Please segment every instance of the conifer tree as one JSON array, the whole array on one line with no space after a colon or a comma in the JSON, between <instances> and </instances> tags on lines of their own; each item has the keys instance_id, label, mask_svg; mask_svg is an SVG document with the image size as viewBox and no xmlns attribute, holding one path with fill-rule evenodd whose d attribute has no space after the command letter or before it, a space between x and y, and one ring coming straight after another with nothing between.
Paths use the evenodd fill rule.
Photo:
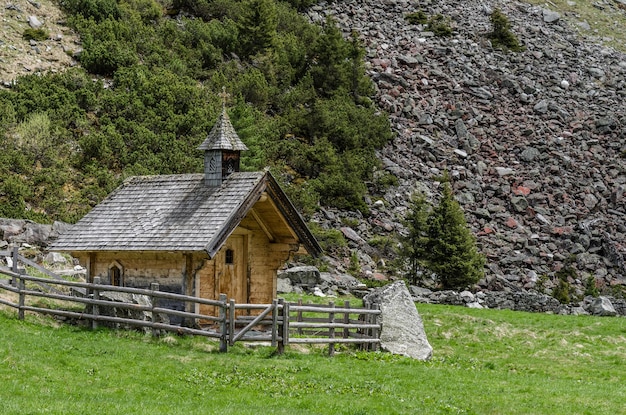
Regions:
<instances>
[{"instance_id":1,"label":"conifer tree","mask_svg":"<svg viewBox=\"0 0 626 415\"><path fill-rule=\"evenodd\" d=\"M461 289L477 282L484 274L484 257L477 251L475 239L468 227L461 207L454 198L447 174L443 177L443 187L442 196L439 204L431 208L422 197L415 199L410 213L407 217L407 223L409 230L409 235L406 241L405 256L411 265L412 277L416 277L419 266L435 274L441 288L446 289Z\"/></svg>"},{"instance_id":2,"label":"conifer tree","mask_svg":"<svg viewBox=\"0 0 626 415\"><path fill-rule=\"evenodd\" d=\"M271 46L277 35L278 16L275 2L271 0L247 0L244 5L242 14L238 23L238 27L240 34L241 47L245 57L267 50Z\"/></svg>"},{"instance_id":3,"label":"conifer tree","mask_svg":"<svg viewBox=\"0 0 626 415\"><path fill-rule=\"evenodd\" d=\"M431 207L426 200L423 194L412 197L410 210L405 219L405 224L408 230L408 235L403 240L401 255L408 260L410 269L409 281L416 284L419 280L420 269L424 267L425 247L428 241L428 220L430 213Z\"/></svg>"}]
</instances>

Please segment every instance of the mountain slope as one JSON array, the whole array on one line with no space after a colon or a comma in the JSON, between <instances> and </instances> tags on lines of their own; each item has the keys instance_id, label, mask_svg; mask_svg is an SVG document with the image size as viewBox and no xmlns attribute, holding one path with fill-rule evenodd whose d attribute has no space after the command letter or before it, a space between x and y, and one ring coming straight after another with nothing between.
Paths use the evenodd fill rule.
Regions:
<instances>
[{"instance_id":1,"label":"mountain slope","mask_svg":"<svg viewBox=\"0 0 626 415\"><path fill-rule=\"evenodd\" d=\"M557 285L559 274L581 291L584 280L595 276L597 285L608 287L625 283L626 228L623 221L626 211L625 136L626 56L599 41L618 43L625 33L616 30L611 40L599 29L618 28L625 18L621 0L593 4L604 11L603 19L585 17L594 9L583 2L555 2L568 10L560 14L521 2L425 1L417 3L404 0L349 0L315 5L306 12L312 21L322 24L326 16L334 16L347 37L354 29L367 49L368 74L377 84L376 100L380 108L388 112L396 135L394 141L378 153L387 170L399 177L399 185L384 193L384 202L368 201L371 215L365 217L358 212L322 210L315 219L334 229L356 221L359 235L345 231L353 249L358 247L365 270L377 271L373 258L382 255L366 242L404 232L401 224L411 193L422 191L432 198L437 197L437 177L447 169L454 179L455 193L488 261L488 279L482 283L490 287L543 285L548 289ZM78 42L63 25L53 26L64 20L52 1L2 2L4 12L1 79L8 83L32 64L55 71L73 63L68 54L78 48ZM517 54L494 49L485 35L491 30L489 14L496 6L501 8L526 51ZM454 30L451 37L438 38L424 25L409 25L404 16L421 9L429 17L442 15ZM21 37L31 14L43 21L52 38L34 46ZM62 51L58 59L36 51Z\"/></svg>"},{"instance_id":2,"label":"mountain slope","mask_svg":"<svg viewBox=\"0 0 626 415\"><path fill-rule=\"evenodd\" d=\"M510 282L517 286L535 287L541 282L547 289L558 285L558 275L579 287L591 275L600 287L625 283L626 228L623 221L626 213L626 106L626 56L621 52L586 41L557 13L520 2L471 2L455 1L419 2L427 16L444 15L454 30L452 37L436 37L423 25L408 25L404 15L421 10L419 5L402 0L381 2L351 0L315 6L308 14L315 21L321 21L328 15L334 16L346 34L356 29L368 50L369 75L378 83L377 104L389 112L397 138L380 153L387 169L400 177L400 186L385 195L385 208L379 207L360 229L365 240L375 233L401 231L400 219L406 210L409 195L419 190L431 196L438 194L436 178L446 169L451 172L457 197L487 259L490 276L482 283L495 289ZM485 35L491 30L489 14L497 6L503 11L526 51L511 54L493 48Z\"/></svg>"},{"instance_id":3,"label":"mountain slope","mask_svg":"<svg viewBox=\"0 0 626 415\"><path fill-rule=\"evenodd\" d=\"M78 36L65 25L65 17L56 4L49 0L28 1L24 0L20 1L0 0L0 7L3 19L0 23L0 83L7 86L19 76L36 73L56 72L77 64L73 57L75 52L80 51ZM43 30L49 35L47 39L40 41L30 41L23 37L24 31L35 26ZM42 26L37 26L38 21Z\"/></svg>"}]
</instances>

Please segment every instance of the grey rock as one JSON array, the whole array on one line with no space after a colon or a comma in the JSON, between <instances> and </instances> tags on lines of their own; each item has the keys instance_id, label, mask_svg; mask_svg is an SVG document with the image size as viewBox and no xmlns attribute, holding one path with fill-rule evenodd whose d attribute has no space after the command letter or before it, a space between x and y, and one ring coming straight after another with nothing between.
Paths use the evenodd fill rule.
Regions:
<instances>
[{"instance_id":1,"label":"grey rock","mask_svg":"<svg viewBox=\"0 0 626 415\"><path fill-rule=\"evenodd\" d=\"M347 290L356 289L361 289L366 288L365 284L361 283L358 279L348 274L338 274L332 273L324 272L320 274L320 278L322 282L325 282L330 285L334 285L339 288Z\"/></svg>"},{"instance_id":2,"label":"grey rock","mask_svg":"<svg viewBox=\"0 0 626 415\"><path fill-rule=\"evenodd\" d=\"M68 261L66 257L59 253L55 252L50 252L44 257L44 261L49 264L54 265L63 265L68 263Z\"/></svg>"},{"instance_id":3,"label":"grey rock","mask_svg":"<svg viewBox=\"0 0 626 415\"><path fill-rule=\"evenodd\" d=\"M277 278L277 293L279 294L292 293L294 290L293 286L290 279L288 278Z\"/></svg>"},{"instance_id":4,"label":"grey rock","mask_svg":"<svg viewBox=\"0 0 626 415\"><path fill-rule=\"evenodd\" d=\"M539 150L537 148L533 147L528 147L520 154L520 158L524 161L529 162L531 162L538 158L541 154Z\"/></svg>"},{"instance_id":5,"label":"grey rock","mask_svg":"<svg viewBox=\"0 0 626 415\"><path fill-rule=\"evenodd\" d=\"M502 177L514 174L515 173L514 169L505 167L497 167L495 168L498 175L498 176Z\"/></svg>"},{"instance_id":6,"label":"grey rock","mask_svg":"<svg viewBox=\"0 0 626 415\"><path fill-rule=\"evenodd\" d=\"M146 321L152 321L152 312L148 311L141 311L118 307L114 305L108 306L99 306L99 311L100 315ZM150 307L151 303L150 297L144 295L109 291L101 291L99 294L101 300L113 302L133 304ZM168 324L170 323L169 316L166 314L157 313L157 322ZM129 325L121 325L118 323L102 323L113 327L135 328ZM87 305L89 313L91 306ZM145 331L151 330L148 328L144 328Z\"/></svg>"},{"instance_id":7,"label":"grey rock","mask_svg":"<svg viewBox=\"0 0 626 415\"><path fill-rule=\"evenodd\" d=\"M590 67L592 68L588 68L588 72L595 78L599 79L604 77L605 75L605 71L600 68L594 67Z\"/></svg>"},{"instance_id":8,"label":"grey rock","mask_svg":"<svg viewBox=\"0 0 626 415\"><path fill-rule=\"evenodd\" d=\"M462 119L457 119L455 123L455 128L457 137L460 139L464 139L467 137L468 133L467 128L465 124Z\"/></svg>"},{"instance_id":9,"label":"grey rock","mask_svg":"<svg viewBox=\"0 0 626 415\"><path fill-rule=\"evenodd\" d=\"M525 212L529 205L528 202L525 197L521 196L515 196L511 198L511 206L513 207L514 211L519 213L524 212Z\"/></svg>"},{"instance_id":10,"label":"grey rock","mask_svg":"<svg viewBox=\"0 0 626 415\"><path fill-rule=\"evenodd\" d=\"M583 200L584 205L589 209L591 210L592 209L598 204L598 199L592 194L586 194Z\"/></svg>"},{"instance_id":11,"label":"grey rock","mask_svg":"<svg viewBox=\"0 0 626 415\"><path fill-rule=\"evenodd\" d=\"M415 66L424 61L423 60L415 57L402 55L401 55L396 58L399 63L409 66Z\"/></svg>"},{"instance_id":12,"label":"grey rock","mask_svg":"<svg viewBox=\"0 0 626 415\"><path fill-rule=\"evenodd\" d=\"M359 244L364 244L365 242L358 233L351 228L349 227L341 227L340 229L343 234L346 238Z\"/></svg>"},{"instance_id":13,"label":"grey rock","mask_svg":"<svg viewBox=\"0 0 626 415\"><path fill-rule=\"evenodd\" d=\"M459 294L464 303L470 303L475 302L475 298L474 294L469 291L465 290L466 291L463 291Z\"/></svg>"},{"instance_id":14,"label":"grey rock","mask_svg":"<svg viewBox=\"0 0 626 415\"><path fill-rule=\"evenodd\" d=\"M43 24L36 16L32 15L31 14L28 18L28 22L31 28L37 29L41 27Z\"/></svg>"},{"instance_id":15,"label":"grey rock","mask_svg":"<svg viewBox=\"0 0 626 415\"><path fill-rule=\"evenodd\" d=\"M375 290L364 297L364 303L373 307L378 307L381 311L379 318L382 328L380 335L381 348L392 353L402 355L420 360L429 360L432 356L433 350L427 339L422 320L404 281L398 281Z\"/></svg>"},{"instance_id":16,"label":"grey rock","mask_svg":"<svg viewBox=\"0 0 626 415\"><path fill-rule=\"evenodd\" d=\"M485 100L489 100L493 99L493 94L486 89L482 87L471 87L470 90L471 94Z\"/></svg>"},{"instance_id":17,"label":"grey rock","mask_svg":"<svg viewBox=\"0 0 626 415\"><path fill-rule=\"evenodd\" d=\"M533 108L533 109L536 113L543 114L547 113L548 111L548 103L546 100L542 100L535 104Z\"/></svg>"},{"instance_id":18,"label":"grey rock","mask_svg":"<svg viewBox=\"0 0 626 415\"><path fill-rule=\"evenodd\" d=\"M613 316L617 315L617 313L611 302L607 297L601 296L602 297L595 298L589 306L588 310L590 314L597 316Z\"/></svg>"},{"instance_id":19,"label":"grey rock","mask_svg":"<svg viewBox=\"0 0 626 415\"><path fill-rule=\"evenodd\" d=\"M37 246L41 246L44 247L48 245L53 235L52 230L52 226L43 224L31 223L27 223L25 227L24 233L15 238L14 242L26 243Z\"/></svg>"},{"instance_id":20,"label":"grey rock","mask_svg":"<svg viewBox=\"0 0 626 415\"><path fill-rule=\"evenodd\" d=\"M547 9L543 9L543 18L544 22L549 23L553 23L557 22L560 18L560 14L557 12L552 11Z\"/></svg>"},{"instance_id":21,"label":"grey rock","mask_svg":"<svg viewBox=\"0 0 626 415\"><path fill-rule=\"evenodd\" d=\"M292 284L297 284L311 287L321 283L321 279L319 270L314 266L299 266L295 267L289 268L283 271L278 274L278 278L286 278L290 280Z\"/></svg>"}]
</instances>

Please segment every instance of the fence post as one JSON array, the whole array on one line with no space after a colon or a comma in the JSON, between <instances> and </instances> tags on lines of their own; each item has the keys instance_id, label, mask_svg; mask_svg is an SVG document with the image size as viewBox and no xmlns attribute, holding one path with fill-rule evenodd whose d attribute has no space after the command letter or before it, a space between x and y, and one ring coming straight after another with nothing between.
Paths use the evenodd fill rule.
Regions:
<instances>
[{"instance_id":1,"label":"fence post","mask_svg":"<svg viewBox=\"0 0 626 415\"><path fill-rule=\"evenodd\" d=\"M99 316L100 312L98 304L93 304L92 309L92 313L94 317ZM93 299L96 300L100 300L100 292L99 288L94 288L93 291ZM93 317L91 326L93 330L97 329L98 325L98 319L94 318ZM93 283L98 285L101 284L101 277L97 276L93 278Z\"/></svg>"},{"instance_id":2,"label":"fence post","mask_svg":"<svg viewBox=\"0 0 626 415\"><path fill-rule=\"evenodd\" d=\"M227 342L227 315L226 311L227 307L227 297L224 293L219 295L219 301L222 303L219 307L219 316L221 323L221 330L220 343L219 352L227 352L228 345Z\"/></svg>"},{"instance_id":3,"label":"fence post","mask_svg":"<svg viewBox=\"0 0 626 415\"><path fill-rule=\"evenodd\" d=\"M153 295L150 296L151 304L151 319L153 324L152 329L152 336L156 338L159 334L159 330L153 325L157 323L157 316L154 310L155 307L158 300L158 297L157 297ZM154 282L150 284L150 290L153 291L159 291L159 283Z\"/></svg>"},{"instance_id":4,"label":"fence post","mask_svg":"<svg viewBox=\"0 0 626 415\"><path fill-rule=\"evenodd\" d=\"M303 314L301 310L298 310L297 315L297 322L302 322L303 320ZM299 327L297 330L297 331L300 336L303 332L303 329ZM297 306L302 306L302 298L299 298L297 304L299 305Z\"/></svg>"},{"instance_id":5,"label":"fence post","mask_svg":"<svg viewBox=\"0 0 626 415\"><path fill-rule=\"evenodd\" d=\"M233 338L234 340L235 334L235 308L236 310L235 304L235 300L230 298L229 309L229 344L231 347L234 343Z\"/></svg>"},{"instance_id":6,"label":"fence post","mask_svg":"<svg viewBox=\"0 0 626 415\"><path fill-rule=\"evenodd\" d=\"M290 310L289 312L290 305L288 302L284 302L283 307L283 320L282 329L283 347L289 344L289 330L290 314Z\"/></svg>"},{"instance_id":7,"label":"fence post","mask_svg":"<svg viewBox=\"0 0 626 415\"><path fill-rule=\"evenodd\" d=\"M373 328L375 329L372 329L372 338L374 339L378 339L379 337L379 332L377 328ZM374 351L376 351L379 349L380 343L371 343L371 345L370 349ZM372 319L374 323L379 324L380 319L378 314L374 315L372 315ZM377 306L373 307L376 310L380 310L380 305L375 305Z\"/></svg>"},{"instance_id":8,"label":"fence post","mask_svg":"<svg viewBox=\"0 0 626 415\"><path fill-rule=\"evenodd\" d=\"M12 252L12 271L17 274L19 273L18 261L19 259L19 248L18 246L14 246ZM11 285L15 287L17 283L15 276L11 276Z\"/></svg>"},{"instance_id":9,"label":"fence post","mask_svg":"<svg viewBox=\"0 0 626 415\"><path fill-rule=\"evenodd\" d=\"M329 342L329 356L334 356L335 348L335 344L331 342L330 344ZM335 328L333 327L329 327L329 339L332 339L331 340L335 338ZM328 319L331 324L335 323L335 313L331 311L330 313L329 311L329 319ZM329 307L333 309L335 308L335 304L333 301L329 302Z\"/></svg>"},{"instance_id":10,"label":"fence post","mask_svg":"<svg viewBox=\"0 0 626 415\"><path fill-rule=\"evenodd\" d=\"M343 321L346 325L350 323L350 319L349 314L348 312L345 312ZM348 328L344 328L343 333L343 338L348 338L350 337L350 333ZM346 309L350 309L350 301L345 301L344 304L344 308Z\"/></svg>"},{"instance_id":11,"label":"fence post","mask_svg":"<svg viewBox=\"0 0 626 415\"><path fill-rule=\"evenodd\" d=\"M18 319L23 321L24 317L24 310L23 308L25 304L25 281L23 278L19 277L18 286L19 294L18 315Z\"/></svg>"},{"instance_id":12,"label":"fence post","mask_svg":"<svg viewBox=\"0 0 626 415\"><path fill-rule=\"evenodd\" d=\"M365 324L371 324L371 315L367 313L359 314L359 321L361 321ZM369 338L370 334L370 329L359 329L358 332L360 336L365 338ZM359 350L369 350L370 346L368 343L359 343ZM371 303L364 303L364 310L371 310Z\"/></svg>"},{"instance_id":13,"label":"fence post","mask_svg":"<svg viewBox=\"0 0 626 415\"><path fill-rule=\"evenodd\" d=\"M271 346L273 347L277 347L277 342L278 320L278 301L277 299L273 299L272 304L272 315L271 338Z\"/></svg>"},{"instance_id":14,"label":"fence post","mask_svg":"<svg viewBox=\"0 0 626 415\"><path fill-rule=\"evenodd\" d=\"M278 338L279 336L277 347L277 354L282 355L284 352L285 338L284 333L285 317L284 312L285 302L282 298L278 300L277 311L279 307L280 309L280 318L277 312L276 323L275 321ZM278 327L279 321L278 323L279 318L281 321L281 331L278 331Z\"/></svg>"}]
</instances>

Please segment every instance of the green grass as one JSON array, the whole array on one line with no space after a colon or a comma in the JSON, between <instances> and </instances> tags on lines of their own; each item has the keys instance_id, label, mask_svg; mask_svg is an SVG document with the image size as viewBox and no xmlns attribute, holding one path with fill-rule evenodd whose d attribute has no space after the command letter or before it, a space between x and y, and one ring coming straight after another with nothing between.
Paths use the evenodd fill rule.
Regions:
<instances>
[{"instance_id":1,"label":"green grass","mask_svg":"<svg viewBox=\"0 0 626 415\"><path fill-rule=\"evenodd\" d=\"M288 349L284 356L273 356L273 348L236 346L226 354L218 353L214 342L199 338L175 337L157 339L134 332L90 331L55 324L50 320L29 315L26 321L19 321L12 312L0 312L0 399L4 414L46 413L59 414L144 414L524 414L623 414L625 401L626 319L563 316L419 304L419 309L435 352L431 362L420 362L384 353L365 353L342 348L334 358L328 358L320 348Z\"/></svg>"}]
</instances>

